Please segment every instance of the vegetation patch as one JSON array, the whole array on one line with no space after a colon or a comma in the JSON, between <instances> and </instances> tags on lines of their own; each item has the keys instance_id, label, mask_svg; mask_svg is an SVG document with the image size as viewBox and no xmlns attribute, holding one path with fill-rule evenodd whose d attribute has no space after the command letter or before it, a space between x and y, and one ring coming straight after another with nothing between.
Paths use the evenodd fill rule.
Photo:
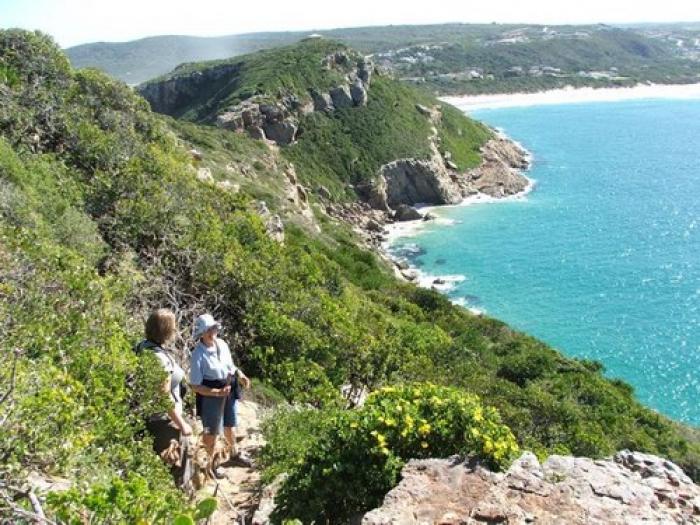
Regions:
<instances>
[{"instance_id":1,"label":"vegetation patch","mask_svg":"<svg viewBox=\"0 0 700 525\"><path fill-rule=\"evenodd\" d=\"M266 431L268 442L262 458L267 465L266 479L286 471L288 475L277 499L278 505L274 517L276 521L295 518L305 522L344 522L380 503L383 497L397 482L401 469L407 460L413 458L444 457L456 454L478 457L493 469L506 468L519 450L514 436L501 421L495 409L483 406L477 397L458 389L427 384L417 384L383 388L371 394L361 408L353 410L293 411L276 415L268 421Z\"/></svg>"}]
</instances>

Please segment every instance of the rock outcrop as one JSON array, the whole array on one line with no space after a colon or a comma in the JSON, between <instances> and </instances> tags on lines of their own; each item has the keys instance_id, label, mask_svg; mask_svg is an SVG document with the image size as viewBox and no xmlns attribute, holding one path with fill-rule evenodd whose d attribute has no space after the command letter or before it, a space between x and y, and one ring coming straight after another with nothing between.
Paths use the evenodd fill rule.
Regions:
<instances>
[{"instance_id":1,"label":"rock outcrop","mask_svg":"<svg viewBox=\"0 0 700 525\"><path fill-rule=\"evenodd\" d=\"M418 203L433 204L455 204L460 202L463 198L459 187L451 177L444 164L435 157L429 160L404 159L385 164L380 170L379 177L385 181L386 189L386 203L390 208L394 208L401 204L413 205Z\"/></svg>"},{"instance_id":2,"label":"rock outcrop","mask_svg":"<svg viewBox=\"0 0 700 525\"><path fill-rule=\"evenodd\" d=\"M521 148L511 141L501 136L488 141L481 149L482 161L480 166L468 172L461 184L463 194L468 194L476 192L482 193L493 197L500 198L519 193L525 190L528 185L528 181L519 171L528 167L527 155Z\"/></svg>"},{"instance_id":3,"label":"rock outcrop","mask_svg":"<svg viewBox=\"0 0 700 525\"><path fill-rule=\"evenodd\" d=\"M551 456L541 465L533 454L526 452L505 473L494 473L475 461L464 462L458 458L419 460L410 461L403 470L401 483L386 495L383 506L366 514L362 521L363 525L414 524L428 523L477 525L490 524L510 524L625 525L641 523L669 524L678 523L700 523L700 489L675 464L655 456L622 450L609 460L596 460L566 456Z\"/></svg>"},{"instance_id":4,"label":"rock outcrop","mask_svg":"<svg viewBox=\"0 0 700 525\"><path fill-rule=\"evenodd\" d=\"M205 71L196 71L186 74L178 74L177 67L172 77L161 80L154 80L138 87L137 91L149 102L153 111L174 116L178 113L178 109L188 104L206 90L215 89L218 84L226 78L236 74L240 71L241 63L237 62L230 64L226 64L209 68Z\"/></svg>"},{"instance_id":5,"label":"rock outcrop","mask_svg":"<svg viewBox=\"0 0 700 525\"><path fill-rule=\"evenodd\" d=\"M480 193L499 198L519 193L526 189L529 183L528 179L520 172L528 166L528 154L515 143L506 138L497 136L487 141L481 149L482 163L476 168L460 173L449 151L440 151L438 130L434 127L429 138L431 153L429 159L401 159L385 164L380 168L375 181L365 189L366 200L374 209L385 210L394 209L401 204L412 205L420 203L438 205L459 203L466 197ZM431 108L417 104L415 109L428 119L435 126L440 122L441 114L438 106Z\"/></svg>"},{"instance_id":6,"label":"rock outcrop","mask_svg":"<svg viewBox=\"0 0 700 525\"><path fill-rule=\"evenodd\" d=\"M177 117L187 113L188 117L200 121L215 122L218 127L234 131L246 132L255 139L268 140L279 145L287 145L294 142L299 132L299 121L301 117L315 111L327 112L366 105L374 67L373 63L367 58L350 51L338 51L323 58L321 66L331 71L337 81L336 85L326 90L311 88L308 92L296 93L279 92L253 96L231 107L211 109L200 101L209 99L216 100L222 89L226 89L240 72L244 62L237 61L192 71L189 64L183 65L166 78L149 82L137 88L139 92L150 104L154 111Z\"/></svg>"},{"instance_id":7,"label":"rock outcrop","mask_svg":"<svg viewBox=\"0 0 700 525\"><path fill-rule=\"evenodd\" d=\"M331 69L336 69L344 74L344 81L327 92L322 92L315 88L309 90L308 99L289 94L278 101L271 101L269 97L252 97L216 116L216 125L227 130L246 132L255 139L266 139L283 146L293 143L296 139L299 128L299 117L315 111L329 113L335 110L367 105L372 66L372 62L365 58L355 58L344 52L337 52L324 59L324 67Z\"/></svg>"},{"instance_id":8,"label":"rock outcrop","mask_svg":"<svg viewBox=\"0 0 700 525\"><path fill-rule=\"evenodd\" d=\"M285 238L284 225L281 218L278 214L272 214L264 201L258 201L255 206L255 210L259 214L265 225L267 235L272 239L280 244L284 243Z\"/></svg>"}]
</instances>

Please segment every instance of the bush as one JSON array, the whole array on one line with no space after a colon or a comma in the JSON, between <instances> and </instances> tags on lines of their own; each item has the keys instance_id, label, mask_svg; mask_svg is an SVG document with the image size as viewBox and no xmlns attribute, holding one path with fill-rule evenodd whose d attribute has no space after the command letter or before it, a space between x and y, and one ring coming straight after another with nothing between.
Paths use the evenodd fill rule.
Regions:
<instances>
[{"instance_id":1,"label":"bush","mask_svg":"<svg viewBox=\"0 0 700 525\"><path fill-rule=\"evenodd\" d=\"M490 467L496 469L507 467L519 450L513 434L501 421L495 409L483 406L478 398L457 389L426 384L382 388L371 395L360 409L349 411L334 410L317 412L309 411L288 414L266 427L269 443L263 454L263 460L274 475L284 468L290 473L279 494L275 520L297 518L304 522L341 522L376 505L388 490L394 486L405 462L412 458L445 457L456 454L481 458ZM306 441L298 437L301 432L306 436Z\"/></svg>"}]
</instances>

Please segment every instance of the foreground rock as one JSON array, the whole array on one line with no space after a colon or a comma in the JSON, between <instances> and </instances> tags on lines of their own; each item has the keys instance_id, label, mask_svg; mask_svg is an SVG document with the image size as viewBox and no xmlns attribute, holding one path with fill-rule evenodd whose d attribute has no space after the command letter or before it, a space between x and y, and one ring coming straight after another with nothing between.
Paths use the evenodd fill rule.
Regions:
<instances>
[{"instance_id":1,"label":"foreground rock","mask_svg":"<svg viewBox=\"0 0 700 525\"><path fill-rule=\"evenodd\" d=\"M541 524L593 525L598 524L621 525L644 523L666 524L679 523L700 523L700 489L675 464L655 456L622 450L609 460L596 460L566 456L551 456L541 465L533 454L527 452L504 473L494 473L475 462L463 462L458 458L410 461L403 470L401 483L386 495L383 506L366 514L362 521L363 525L414 524L435 523L446 524Z\"/></svg>"}]
</instances>

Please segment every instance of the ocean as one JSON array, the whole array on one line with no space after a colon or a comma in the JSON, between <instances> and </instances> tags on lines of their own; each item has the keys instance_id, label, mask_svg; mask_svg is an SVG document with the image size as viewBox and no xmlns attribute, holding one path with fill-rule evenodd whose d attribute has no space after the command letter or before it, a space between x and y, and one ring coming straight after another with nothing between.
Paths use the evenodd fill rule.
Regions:
<instances>
[{"instance_id":1,"label":"ocean","mask_svg":"<svg viewBox=\"0 0 700 525\"><path fill-rule=\"evenodd\" d=\"M604 364L608 376L623 379L632 385L640 402L678 420L700 426L700 100L632 100L477 110L469 114L503 131L530 151L535 161L527 175L535 181L534 191L520 199L432 209L439 218L405 236L394 239L388 249L397 256L406 258L420 270L422 283L429 285L438 276L445 282L437 286L455 302L486 313L543 340L569 356L596 359Z\"/></svg>"}]
</instances>

